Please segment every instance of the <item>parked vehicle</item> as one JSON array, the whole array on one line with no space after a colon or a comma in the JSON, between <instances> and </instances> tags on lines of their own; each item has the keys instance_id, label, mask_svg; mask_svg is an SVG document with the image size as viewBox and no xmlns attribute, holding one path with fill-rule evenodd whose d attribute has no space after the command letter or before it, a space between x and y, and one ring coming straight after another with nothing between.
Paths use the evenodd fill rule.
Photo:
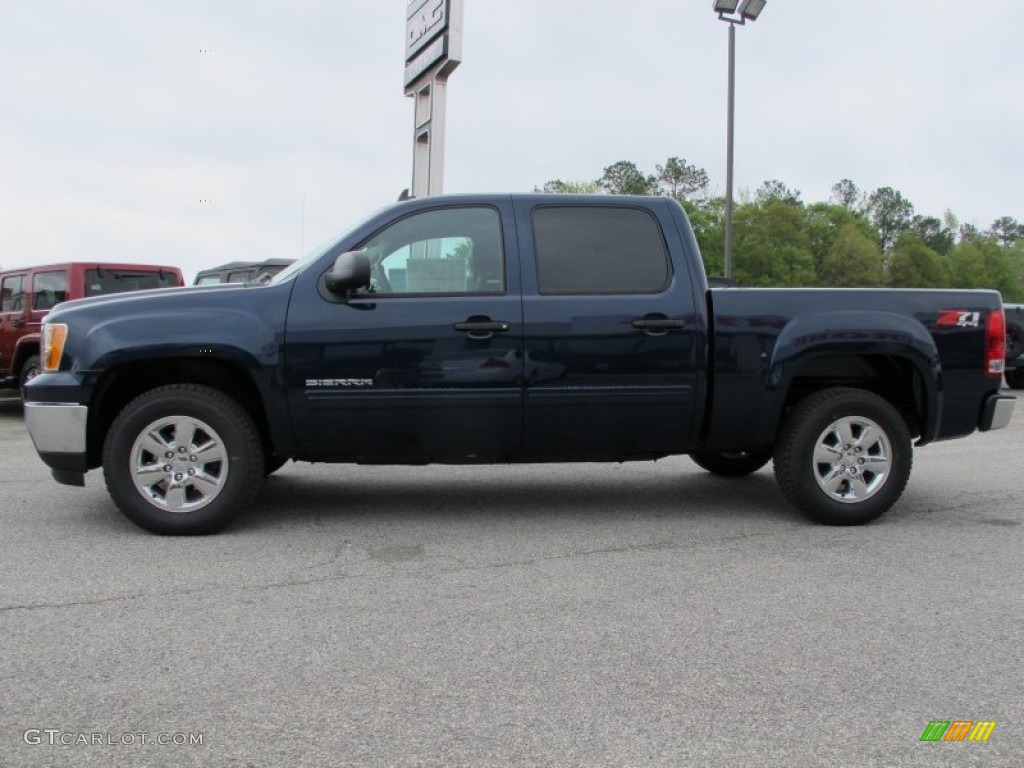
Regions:
<instances>
[{"instance_id":1,"label":"parked vehicle","mask_svg":"<svg viewBox=\"0 0 1024 768\"><path fill-rule=\"evenodd\" d=\"M1006 364L1005 377L1008 387L1019 390L1024 389L1024 304L1004 304L1004 309L1006 320Z\"/></svg>"},{"instance_id":2,"label":"parked vehicle","mask_svg":"<svg viewBox=\"0 0 1024 768\"><path fill-rule=\"evenodd\" d=\"M101 467L114 502L135 523L157 533L184 534L214 532L257 496L262 478L290 459L321 462L414 464L649 460L687 453L702 467L723 477L750 474L771 461L783 495L817 522L857 525L878 517L900 498L911 472L912 447L1007 426L1016 398L999 393L1005 353L1004 315L997 291L708 288L697 245L683 209L669 198L605 196L495 195L427 198L392 204L323 250L289 266L266 285L254 283L90 300L54 310L46 324L46 371L29 384L25 420L37 450L60 483L82 485L86 471Z\"/></svg>"},{"instance_id":3,"label":"parked vehicle","mask_svg":"<svg viewBox=\"0 0 1024 768\"><path fill-rule=\"evenodd\" d=\"M0 271L0 386L23 386L40 371L40 326L49 311L64 301L114 293L180 286L184 285L181 271L177 267L97 262L68 262Z\"/></svg>"},{"instance_id":4,"label":"parked vehicle","mask_svg":"<svg viewBox=\"0 0 1024 768\"><path fill-rule=\"evenodd\" d=\"M198 272L194 281L193 285L205 285L254 281L265 275L272 276L276 274L292 263L294 259L269 259L261 262L234 261L209 269Z\"/></svg>"}]
</instances>

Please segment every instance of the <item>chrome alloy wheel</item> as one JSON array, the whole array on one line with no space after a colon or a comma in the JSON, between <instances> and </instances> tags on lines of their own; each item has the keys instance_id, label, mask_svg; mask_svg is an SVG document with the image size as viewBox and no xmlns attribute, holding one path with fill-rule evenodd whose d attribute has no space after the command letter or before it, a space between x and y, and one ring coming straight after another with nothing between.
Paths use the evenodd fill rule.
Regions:
<instances>
[{"instance_id":1,"label":"chrome alloy wheel","mask_svg":"<svg viewBox=\"0 0 1024 768\"><path fill-rule=\"evenodd\" d=\"M130 455L130 471L134 485L143 498L157 508L176 513L189 512L214 500L223 489L228 476L230 464L223 440L209 425L198 419L185 416L168 416L153 422L144 429L134 443Z\"/></svg>"},{"instance_id":2,"label":"chrome alloy wheel","mask_svg":"<svg viewBox=\"0 0 1024 768\"><path fill-rule=\"evenodd\" d=\"M820 488L833 500L848 504L859 503L873 496L884 486L892 468L892 448L888 437L883 429L875 422L864 417L848 416L836 420L823 431L816 441L812 460L814 475Z\"/></svg>"}]
</instances>

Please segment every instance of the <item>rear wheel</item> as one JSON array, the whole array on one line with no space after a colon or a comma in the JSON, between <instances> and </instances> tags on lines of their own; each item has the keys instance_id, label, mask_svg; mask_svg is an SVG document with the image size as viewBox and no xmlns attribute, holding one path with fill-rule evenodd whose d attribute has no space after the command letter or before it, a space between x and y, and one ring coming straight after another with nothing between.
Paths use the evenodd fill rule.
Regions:
<instances>
[{"instance_id":1,"label":"rear wheel","mask_svg":"<svg viewBox=\"0 0 1024 768\"><path fill-rule=\"evenodd\" d=\"M252 502L260 487L265 466L262 444L257 430L248 413L234 400L214 388L190 384L176 384L158 388L136 398L116 417L106 437L103 452L103 471L108 490L121 511L139 526L154 533L184 535L212 533L226 525L233 515Z\"/></svg>"},{"instance_id":2,"label":"rear wheel","mask_svg":"<svg viewBox=\"0 0 1024 768\"><path fill-rule=\"evenodd\" d=\"M788 500L815 521L833 525L857 525L873 520L889 509L901 495L909 478L912 462L911 438L906 423L892 405L877 395L860 389L832 388L810 396L795 407L784 420L776 448L774 467L779 486Z\"/></svg>"},{"instance_id":3,"label":"rear wheel","mask_svg":"<svg viewBox=\"0 0 1024 768\"><path fill-rule=\"evenodd\" d=\"M734 451L736 452L700 452L691 454L690 457L697 465L713 474L724 477L739 477L748 475L758 470L770 461L772 457L771 453L761 452Z\"/></svg>"},{"instance_id":4,"label":"rear wheel","mask_svg":"<svg viewBox=\"0 0 1024 768\"><path fill-rule=\"evenodd\" d=\"M1024 369L1018 369L1006 371L1004 375L1008 386L1013 389L1018 390L1024 389Z\"/></svg>"}]
</instances>

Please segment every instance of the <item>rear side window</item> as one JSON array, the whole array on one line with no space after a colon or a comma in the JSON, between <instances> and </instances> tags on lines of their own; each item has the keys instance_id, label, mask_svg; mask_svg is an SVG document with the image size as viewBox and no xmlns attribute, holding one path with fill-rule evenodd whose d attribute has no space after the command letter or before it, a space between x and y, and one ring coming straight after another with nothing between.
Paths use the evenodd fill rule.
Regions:
<instances>
[{"instance_id":1,"label":"rear side window","mask_svg":"<svg viewBox=\"0 0 1024 768\"><path fill-rule=\"evenodd\" d=\"M85 296L92 296L141 290L145 290L177 286L178 282L174 274L164 271L154 272L120 271L104 269L85 270Z\"/></svg>"},{"instance_id":2,"label":"rear side window","mask_svg":"<svg viewBox=\"0 0 1024 768\"><path fill-rule=\"evenodd\" d=\"M5 277L0 285L0 311L22 311L24 307L24 274Z\"/></svg>"},{"instance_id":3,"label":"rear side window","mask_svg":"<svg viewBox=\"0 0 1024 768\"><path fill-rule=\"evenodd\" d=\"M33 277L32 291L33 297L32 306L34 310L48 310L60 303L67 300L67 272L62 270L35 273Z\"/></svg>"},{"instance_id":4,"label":"rear side window","mask_svg":"<svg viewBox=\"0 0 1024 768\"><path fill-rule=\"evenodd\" d=\"M630 294L659 293L667 286L670 274L668 254L659 224L649 212L638 208L588 207L543 207L532 214L540 294Z\"/></svg>"}]
</instances>

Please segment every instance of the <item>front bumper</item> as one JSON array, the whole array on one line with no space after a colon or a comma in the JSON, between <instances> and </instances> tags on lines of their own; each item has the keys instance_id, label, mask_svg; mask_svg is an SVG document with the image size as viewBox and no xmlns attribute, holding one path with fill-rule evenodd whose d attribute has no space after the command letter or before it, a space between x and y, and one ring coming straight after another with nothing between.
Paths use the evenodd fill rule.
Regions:
<instances>
[{"instance_id":1,"label":"front bumper","mask_svg":"<svg viewBox=\"0 0 1024 768\"><path fill-rule=\"evenodd\" d=\"M71 403L29 403L24 404L24 417L27 430L41 459L52 469L54 478L59 482L72 485L84 485L84 474L87 470L87 439L88 407Z\"/></svg>"},{"instance_id":2,"label":"front bumper","mask_svg":"<svg viewBox=\"0 0 1024 768\"><path fill-rule=\"evenodd\" d=\"M1009 424L1016 402L1016 398L1010 395L992 394L985 402L979 424L980 431L987 431L1004 428Z\"/></svg>"}]
</instances>

